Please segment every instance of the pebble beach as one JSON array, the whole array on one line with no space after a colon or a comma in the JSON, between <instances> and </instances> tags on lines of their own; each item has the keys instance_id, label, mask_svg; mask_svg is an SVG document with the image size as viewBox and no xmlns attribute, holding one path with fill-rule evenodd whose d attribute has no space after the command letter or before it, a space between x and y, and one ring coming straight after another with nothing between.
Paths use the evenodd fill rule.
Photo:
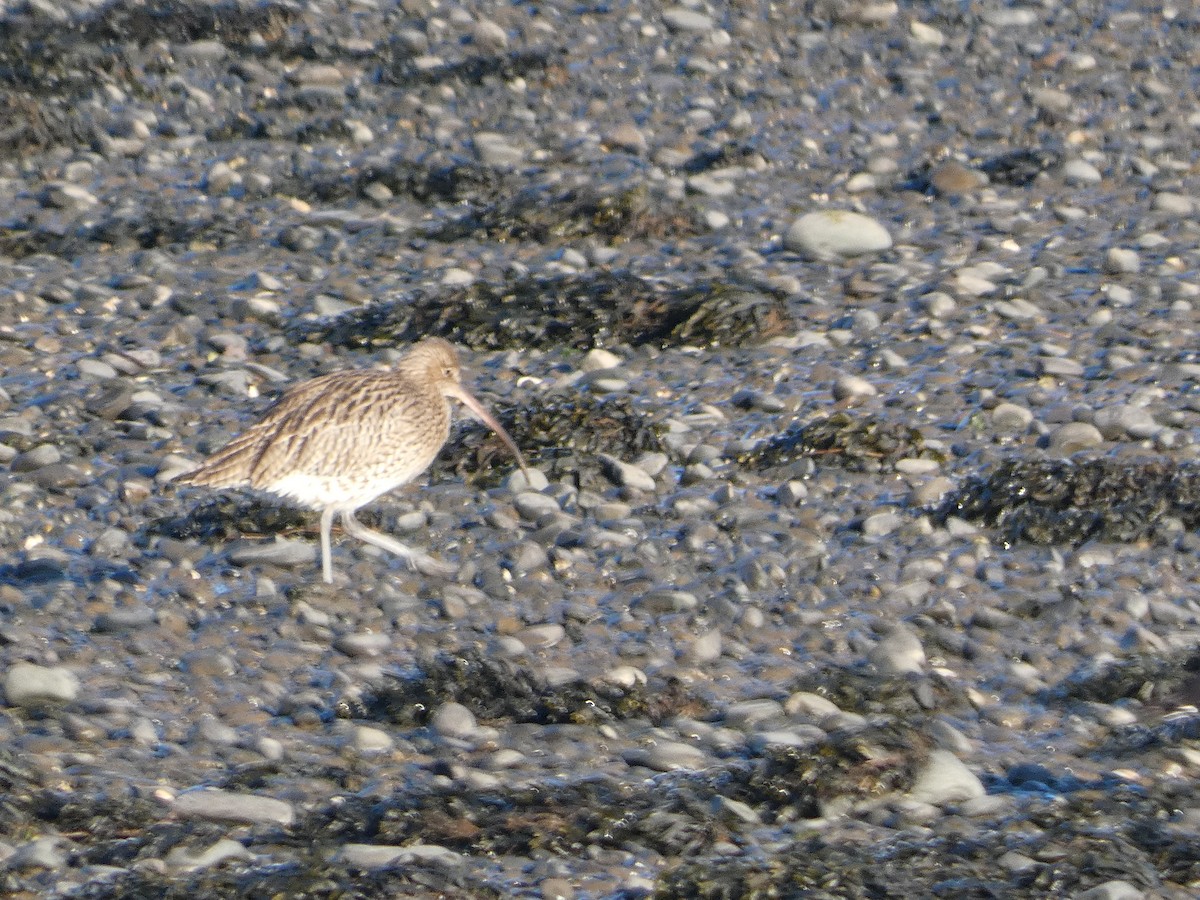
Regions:
<instances>
[{"instance_id":1,"label":"pebble beach","mask_svg":"<svg viewBox=\"0 0 1200 900\"><path fill-rule=\"evenodd\" d=\"M1200 891L1200 127L1199 14L1187 3L1114 2L491 3L430 0L0 2L0 896L19 898L811 898L957 897L1192 898ZM453 574L426 574L334 530L334 584L322 583L317 514L263 494L186 487L173 481L255 421L288 386L331 371L389 365L427 335L458 345L469 389L504 423L530 464L525 474L489 430L462 413L429 473L361 510L362 521L448 564Z\"/></svg>"}]
</instances>

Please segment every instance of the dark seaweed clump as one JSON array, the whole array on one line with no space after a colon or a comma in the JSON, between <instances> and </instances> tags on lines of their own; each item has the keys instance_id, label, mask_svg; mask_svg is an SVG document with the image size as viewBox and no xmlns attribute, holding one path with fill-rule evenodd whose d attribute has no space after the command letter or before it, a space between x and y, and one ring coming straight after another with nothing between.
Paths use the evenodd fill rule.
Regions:
<instances>
[{"instance_id":1,"label":"dark seaweed clump","mask_svg":"<svg viewBox=\"0 0 1200 900\"><path fill-rule=\"evenodd\" d=\"M924 438L919 430L901 423L885 421L873 415L856 417L845 411L834 415L816 419L802 425L794 425L785 432L768 439L738 458L740 465L756 470L772 469L810 460L858 471L879 471L895 464L899 459L913 457L939 458L936 452L924 446Z\"/></svg>"},{"instance_id":2,"label":"dark seaweed clump","mask_svg":"<svg viewBox=\"0 0 1200 900\"><path fill-rule=\"evenodd\" d=\"M242 535L269 535L302 528L314 521L314 516L298 509L257 499L233 496L217 496L200 503L183 516L160 518L147 524L144 531L148 535L162 536L179 540L198 539L203 541L230 540Z\"/></svg>"},{"instance_id":3,"label":"dark seaweed clump","mask_svg":"<svg viewBox=\"0 0 1200 900\"><path fill-rule=\"evenodd\" d=\"M757 344L790 331L794 324L783 297L770 289L749 283L701 281L676 287L623 271L549 277L524 276L503 284L480 282L462 287L419 290L396 300L345 313L329 322L301 323L290 330L292 340L321 341L352 348L399 347L431 335L478 350L575 348L580 350L625 344L637 346L739 346Z\"/></svg>"},{"instance_id":4,"label":"dark seaweed clump","mask_svg":"<svg viewBox=\"0 0 1200 900\"><path fill-rule=\"evenodd\" d=\"M457 242L471 237L495 241L530 241L542 244L556 244L584 238L596 238L609 242L691 236L697 231L693 216L684 209L651 201L643 189L637 188L609 195L580 186L550 197L542 188L529 188L495 196L491 201L457 217L430 226L424 230L425 237L442 242Z\"/></svg>"},{"instance_id":5,"label":"dark seaweed clump","mask_svg":"<svg viewBox=\"0 0 1200 900\"><path fill-rule=\"evenodd\" d=\"M1193 649L1181 654L1141 653L1119 659L1103 661L1072 673L1057 686L1056 692L1069 699L1108 704L1129 698L1165 706L1200 704L1200 650Z\"/></svg>"},{"instance_id":6,"label":"dark seaweed clump","mask_svg":"<svg viewBox=\"0 0 1200 900\"><path fill-rule=\"evenodd\" d=\"M1021 540L1043 545L1064 543L1076 545L1091 539L1127 543L1151 537L1164 517L1175 517L1189 530L1200 526L1200 467L1157 458L1133 462L1103 458L1082 461L1019 458L1002 463L990 475L972 476L933 512L940 523L953 516L1000 528L1011 544Z\"/></svg>"},{"instance_id":7,"label":"dark seaweed clump","mask_svg":"<svg viewBox=\"0 0 1200 900\"><path fill-rule=\"evenodd\" d=\"M752 854L738 856L696 855L663 874L653 895L656 900L679 897L707 900L765 900L788 897L834 900L838 898L938 897L985 898L1011 897L1052 898L1078 894L1099 884L1120 879L1145 889L1195 884L1200 863L1187 844L1195 839L1195 831L1172 824L1171 795L1150 798L1135 788L1083 790L1034 814L1036 829L1023 822L917 840L901 834L885 842L860 844L819 835L802 837L790 845L773 848L771 855ZM1029 867L1013 872L1000 859L1011 850L1035 860Z\"/></svg>"},{"instance_id":8,"label":"dark seaweed clump","mask_svg":"<svg viewBox=\"0 0 1200 900\"><path fill-rule=\"evenodd\" d=\"M553 397L528 405L518 406L499 404L493 409L495 415L521 449L528 462L542 468L551 479L569 473L581 481L591 481L599 477L599 465L593 457L601 451L628 460L648 452L663 452L662 426L658 419L642 410L629 395L576 394L569 397ZM516 465L508 448L486 426L478 425L462 431L448 443L432 470L434 480L448 475L472 482L486 482L498 473L507 474Z\"/></svg>"},{"instance_id":9,"label":"dark seaweed clump","mask_svg":"<svg viewBox=\"0 0 1200 900\"><path fill-rule=\"evenodd\" d=\"M361 698L340 701L337 712L340 716L375 720L412 727L424 725L433 709L451 700L466 706L482 721L509 721L540 724L590 724L644 717L655 722L682 715L707 715L711 711L677 682L627 688L605 683L570 682L562 685L549 685L524 666L474 650L454 655L439 653L422 660L412 671L398 675Z\"/></svg>"}]
</instances>

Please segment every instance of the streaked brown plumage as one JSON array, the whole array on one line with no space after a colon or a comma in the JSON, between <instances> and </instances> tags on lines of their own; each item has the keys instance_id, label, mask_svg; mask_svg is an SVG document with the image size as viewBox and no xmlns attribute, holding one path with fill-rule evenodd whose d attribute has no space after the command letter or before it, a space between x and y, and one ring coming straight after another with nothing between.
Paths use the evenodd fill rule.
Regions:
<instances>
[{"instance_id":1,"label":"streaked brown plumage","mask_svg":"<svg viewBox=\"0 0 1200 900\"><path fill-rule=\"evenodd\" d=\"M250 487L294 500L303 506L321 510L322 569L325 582L332 582L330 534L334 516L340 514L346 533L405 558L414 567L429 573L448 573L447 566L389 536L364 527L353 515L356 510L379 496L412 480L430 465L448 438L451 419L448 397L457 399L501 437L524 470L525 464L518 449L504 429L462 385L457 351L443 339L431 338L417 343L391 370L351 370L318 377L289 389L261 419L198 467L176 479L179 483L215 487Z\"/></svg>"}]
</instances>

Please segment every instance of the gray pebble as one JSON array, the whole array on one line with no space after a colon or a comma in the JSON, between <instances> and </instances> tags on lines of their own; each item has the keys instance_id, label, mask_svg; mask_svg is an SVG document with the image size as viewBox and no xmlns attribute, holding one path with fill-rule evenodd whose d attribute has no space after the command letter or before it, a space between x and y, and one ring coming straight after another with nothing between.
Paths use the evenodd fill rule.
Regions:
<instances>
[{"instance_id":1,"label":"gray pebble","mask_svg":"<svg viewBox=\"0 0 1200 900\"><path fill-rule=\"evenodd\" d=\"M991 412L991 419L993 427L998 431L1004 433L1023 433L1027 431L1033 420L1033 414L1029 409L1011 402L1005 402L997 405Z\"/></svg>"},{"instance_id":2,"label":"gray pebble","mask_svg":"<svg viewBox=\"0 0 1200 900\"><path fill-rule=\"evenodd\" d=\"M562 511L557 501L551 496L530 491L525 491L516 495L513 501L513 505L522 518L535 522L560 515Z\"/></svg>"},{"instance_id":3,"label":"gray pebble","mask_svg":"<svg viewBox=\"0 0 1200 900\"><path fill-rule=\"evenodd\" d=\"M923 671L926 661L926 655L919 637L905 625L897 624L875 645L870 654L870 661L885 675L919 673Z\"/></svg>"},{"instance_id":4,"label":"gray pebble","mask_svg":"<svg viewBox=\"0 0 1200 900\"><path fill-rule=\"evenodd\" d=\"M669 8L663 11L662 16L664 22L671 31L678 32L700 32L713 30L714 24L712 18L705 14L683 6Z\"/></svg>"},{"instance_id":5,"label":"gray pebble","mask_svg":"<svg viewBox=\"0 0 1200 900\"><path fill-rule=\"evenodd\" d=\"M1152 204L1152 208L1157 211L1180 217L1192 216L1197 204L1191 198L1183 194L1161 191L1155 194Z\"/></svg>"},{"instance_id":6,"label":"gray pebble","mask_svg":"<svg viewBox=\"0 0 1200 900\"><path fill-rule=\"evenodd\" d=\"M986 791L981 781L957 756L945 750L938 749L931 752L925 766L918 772L908 795L912 799L936 805L959 801L964 801L984 796Z\"/></svg>"},{"instance_id":7,"label":"gray pebble","mask_svg":"<svg viewBox=\"0 0 1200 900\"><path fill-rule=\"evenodd\" d=\"M9 466L12 472L28 472L60 462L62 458L61 454L56 446L49 444L41 444L14 457Z\"/></svg>"},{"instance_id":8,"label":"gray pebble","mask_svg":"<svg viewBox=\"0 0 1200 900\"><path fill-rule=\"evenodd\" d=\"M1092 424L1081 422L1071 422L1060 426L1050 433L1048 443L1050 449L1064 455L1070 455L1082 450L1092 449L1103 444L1104 438L1100 431Z\"/></svg>"},{"instance_id":9,"label":"gray pebble","mask_svg":"<svg viewBox=\"0 0 1200 900\"><path fill-rule=\"evenodd\" d=\"M177 872L186 872L209 867L230 859L247 860L252 858L252 855L241 842L227 838L220 838L207 848L198 851L179 844L170 850L165 858L167 866Z\"/></svg>"},{"instance_id":10,"label":"gray pebble","mask_svg":"<svg viewBox=\"0 0 1200 900\"><path fill-rule=\"evenodd\" d=\"M447 737L458 738L469 738L479 729L475 716L467 707L455 702L441 704L430 720L430 727L439 734Z\"/></svg>"},{"instance_id":11,"label":"gray pebble","mask_svg":"<svg viewBox=\"0 0 1200 900\"><path fill-rule=\"evenodd\" d=\"M726 726L744 731L756 730L767 723L778 722L787 716L782 703L769 699L756 699L736 702L726 708L724 718Z\"/></svg>"},{"instance_id":12,"label":"gray pebble","mask_svg":"<svg viewBox=\"0 0 1200 900\"><path fill-rule=\"evenodd\" d=\"M245 793L238 793L217 789L202 789L178 795L173 804L173 810L179 817L253 824L271 824L290 825L296 816L291 804L276 799Z\"/></svg>"},{"instance_id":13,"label":"gray pebble","mask_svg":"<svg viewBox=\"0 0 1200 900\"><path fill-rule=\"evenodd\" d=\"M318 548L308 541L287 539L277 535L272 541L235 544L228 552L228 557L231 563L241 566L263 563L284 566L311 565L316 559Z\"/></svg>"},{"instance_id":14,"label":"gray pebble","mask_svg":"<svg viewBox=\"0 0 1200 900\"><path fill-rule=\"evenodd\" d=\"M393 639L389 634L377 632L357 632L352 634L340 635L333 643L334 648L350 657L359 658L368 658L375 657L389 650L393 645Z\"/></svg>"},{"instance_id":15,"label":"gray pebble","mask_svg":"<svg viewBox=\"0 0 1200 900\"><path fill-rule=\"evenodd\" d=\"M838 401L875 396L878 392L876 388L866 379L860 376L850 375L842 375L835 380L832 391L834 398Z\"/></svg>"},{"instance_id":16,"label":"gray pebble","mask_svg":"<svg viewBox=\"0 0 1200 900\"><path fill-rule=\"evenodd\" d=\"M605 475L616 485L652 493L657 487L652 476L639 466L621 461L615 457L603 453L598 455Z\"/></svg>"},{"instance_id":17,"label":"gray pebble","mask_svg":"<svg viewBox=\"0 0 1200 900\"><path fill-rule=\"evenodd\" d=\"M1105 258L1105 271L1114 274L1135 274L1140 271L1141 265L1138 253L1132 249L1116 247L1112 247L1107 252Z\"/></svg>"},{"instance_id":18,"label":"gray pebble","mask_svg":"<svg viewBox=\"0 0 1200 900\"><path fill-rule=\"evenodd\" d=\"M856 256L884 251L892 247L892 238L881 224L867 216L853 212L841 210L822 210L806 214L792 224L784 236L783 243L785 248L822 260Z\"/></svg>"},{"instance_id":19,"label":"gray pebble","mask_svg":"<svg viewBox=\"0 0 1200 900\"><path fill-rule=\"evenodd\" d=\"M1063 165L1063 177L1069 182L1080 185L1089 185L1099 183L1103 177L1100 171L1092 164L1082 159L1074 158Z\"/></svg>"},{"instance_id":20,"label":"gray pebble","mask_svg":"<svg viewBox=\"0 0 1200 900\"><path fill-rule=\"evenodd\" d=\"M1038 362L1041 374L1062 377L1079 377L1083 375L1085 370L1082 364L1075 360L1064 357L1041 357Z\"/></svg>"},{"instance_id":21,"label":"gray pebble","mask_svg":"<svg viewBox=\"0 0 1200 900\"><path fill-rule=\"evenodd\" d=\"M1147 896L1145 892L1128 881L1117 879L1105 882L1090 889L1074 895L1074 900L1143 900Z\"/></svg>"},{"instance_id":22,"label":"gray pebble","mask_svg":"<svg viewBox=\"0 0 1200 900\"><path fill-rule=\"evenodd\" d=\"M353 731L353 748L360 753L371 754L389 751L393 748L395 743L393 739L386 731L368 726L356 726Z\"/></svg>"},{"instance_id":23,"label":"gray pebble","mask_svg":"<svg viewBox=\"0 0 1200 900\"><path fill-rule=\"evenodd\" d=\"M338 848L335 857L338 861L369 870L395 866L410 865L415 862L436 864L449 867L461 865L463 856L445 847L429 844L415 844L400 846L348 843Z\"/></svg>"},{"instance_id":24,"label":"gray pebble","mask_svg":"<svg viewBox=\"0 0 1200 900\"><path fill-rule=\"evenodd\" d=\"M889 510L868 516L863 522L862 529L864 535L870 537L882 537L894 531L904 523L905 517L894 511Z\"/></svg>"},{"instance_id":25,"label":"gray pebble","mask_svg":"<svg viewBox=\"0 0 1200 900\"><path fill-rule=\"evenodd\" d=\"M673 741L657 741L653 746L645 750L638 749L626 751L623 756L630 765L639 765L662 772L678 770L695 770L705 768L709 763L709 758L703 750L692 745Z\"/></svg>"},{"instance_id":26,"label":"gray pebble","mask_svg":"<svg viewBox=\"0 0 1200 900\"><path fill-rule=\"evenodd\" d=\"M649 592L634 601L637 606L644 608L650 612L659 614L663 613L684 612L696 609L699 605L699 599L694 593L671 589L658 589Z\"/></svg>"},{"instance_id":27,"label":"gray pebble","mask_svg":"<svg viewBox=\"0 0 1200 900\"><path fill-rule=\"evenodd\" d=\"M48 704L70 702L77 697L80 686L79 678L70 670L64 667L47 667L26 663L17 663L7 670L4 677L4 692L7 703L12 706L27 707L36 707Z\"/></svg>"},{"instance_id":28,"label":"gray pebble","mask_svg":"<svg viewBox=\"0 0 1200 900\"><path fill-rule=\"evenodd\" d=\"M776 494L777 499L782 503L789 506L799 506L808 496L808 488L802 481L792 480L785 483L778 488Z\"/></svg>"},{"instance_id":29,"label":"gray pebble","mask_svg":"<svg viewBox=\"0 0 1200 900\"><path fill-rule=\"evenodd\" d=\"M15 871L38 868L56 870L66 867L69 856L70 844L64 838L57 836L48 836L35 839L16 847L14 851L2 864L4 869Z\"/></svg>"}]
</instances>

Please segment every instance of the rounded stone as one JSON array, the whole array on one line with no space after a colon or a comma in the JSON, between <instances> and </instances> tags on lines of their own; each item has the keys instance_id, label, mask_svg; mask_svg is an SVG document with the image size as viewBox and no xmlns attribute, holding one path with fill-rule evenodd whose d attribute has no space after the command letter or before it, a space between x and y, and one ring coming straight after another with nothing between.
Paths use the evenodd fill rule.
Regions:
<instances>
[{"instance_id":1,"label":"rounded stone","mask_svg":"<svg viewBox=\"0 0 1200 900\"><path fill-rule=\"evenodd\" d=\"M822 260L829 260L885 251L892 247L892 239L886 228L874 219L856 212L840 210L821 210L804 215L790 226L783 238L783 247Z\"/></svg>"},{"instance_id":2,"label":"rounded stone","mask_svg":"<svg viewBox=\"0 0 1200 900\"><path fill-rule=\"evenodd\" d=\"M35 707L49 704L71 702L78 695L80 684L78 677L71 671L63 667L47 667L26 663L18 663L5 672L4 691L6 700L9 705L21 707Z\"/></svg>"}]
</instances>

